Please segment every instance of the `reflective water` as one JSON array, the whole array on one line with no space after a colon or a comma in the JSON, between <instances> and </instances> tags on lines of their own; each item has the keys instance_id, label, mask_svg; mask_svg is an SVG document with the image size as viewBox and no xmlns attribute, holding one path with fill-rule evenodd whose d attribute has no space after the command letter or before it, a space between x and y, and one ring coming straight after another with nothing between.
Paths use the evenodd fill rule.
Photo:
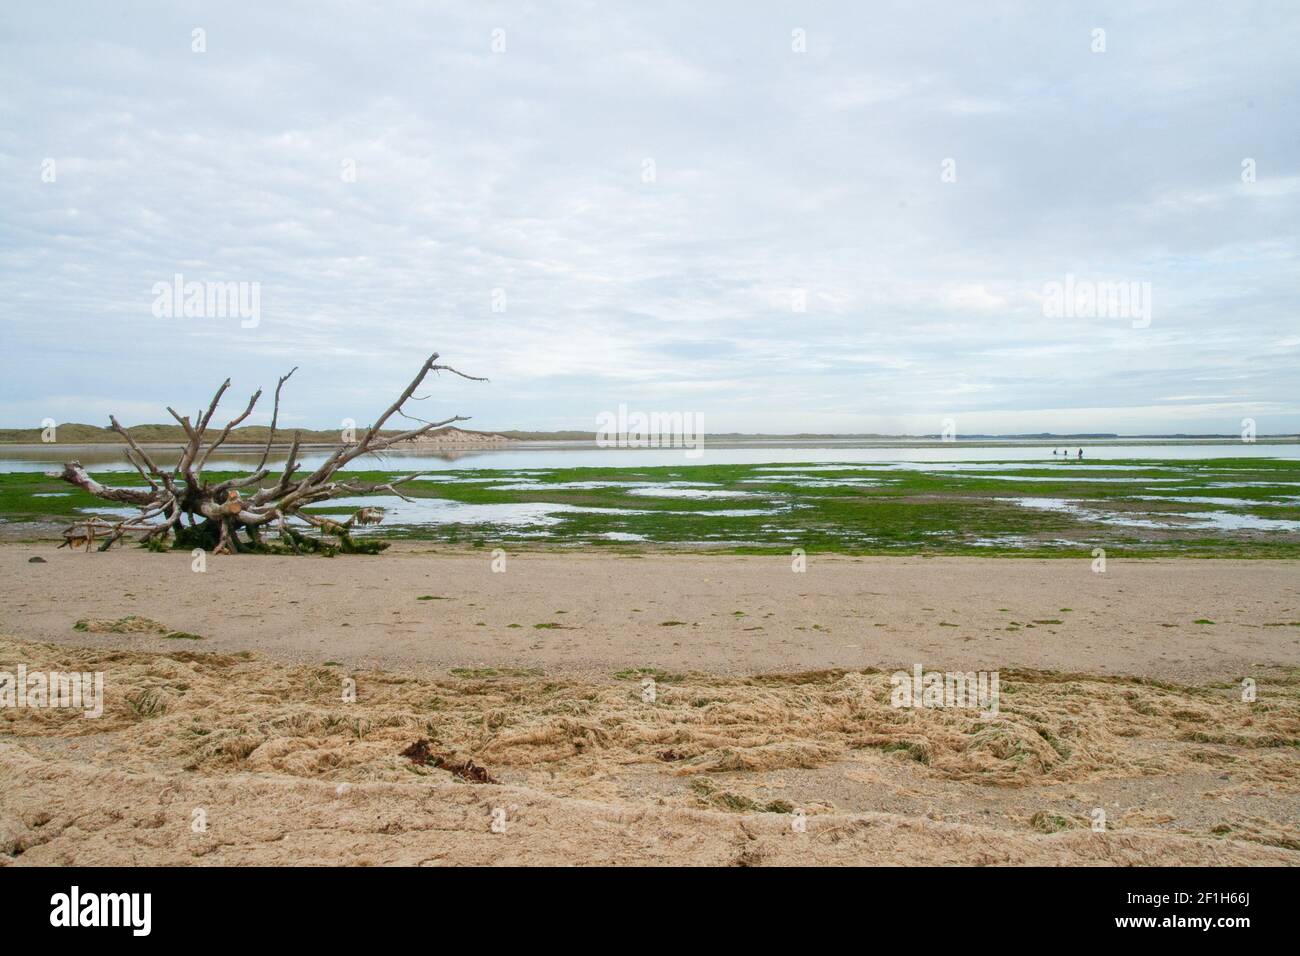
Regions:
<instances>
[{"instance_id":1,"label":"reflective water","mask_svg":"<svg viewBox=\"0 0 1300 956\"><path fill-rule=\"evenodd\" d=\"M752 493L730 490L702 488L670 487L665 485L632 488L628 491L628 495L661 498L702 499L732 499L757 497Z\"/></svg>"},{"instance_id":2,"label":"reflective water","mask_svg":"<svg viewBox=\"0 0 1300 956\"><path fill-rule=\"evenodd\" d=\"M946 463L961 470L960 462L1012 462L1023 468L1056 463L1071 470L1089 466L1090 460L1127 459L1165 459L1188 460L1228 457L1300 459L1300 443L1135 443L1114 442L1084 445L1084 461L1053 456L1052 447L1023 443L975 443L955 442L921 446L892 443L820 440L804 442L705 444L702 457L688 459L683 449L635 449L599 448L588 442L534 442L497 448L431 451L418 449L385 452L382 458L366 457L351 463L350 470L433 471L480 468L509 470L584 467L632 468L657 466L713 464L815 464L836 462L899 466ZM50 444L0 447L0 472L55 471L74 458L95 471L132 471L119 446ZM209 470L250 470L261 457L261 450L221 450L208 463ZM327 457L329 449L304 449L302 457L304 468L314 468ZM153 448L150 453L160 465L175 463L180 452Z\"/></svg>"},{"instance_id":3,"label":"reflective water","mask_svg":"<svg viewBox=\"0 0 1300 956\"><path fill-rule=\"evenodd\" d=\"M566 513L619 514L635 513L620 509L611 509L552 503L467 503L441 498L418 498L407 501L397 496L371 496L331 499L327 505L344 509L377 506L385 508L384 525L491 524L503 527L518 527L555 525L561 520L557 515ZM346 520L350 512L344 511L338 513L328 512L328 516L337 520Z\"/></svg>"},{"instance_id":4,"label":"reflective water","mask_svg":"<svg viewBox=\"0 0 1300 956\"><path fill-rule=\"evenodd\" d=\"M442 498L415 498L408 500L393 495L373 495L331 499L314 513L342 522L350 516L350 509L364 507L383 508L385 512L382 524L385 528L400 526L413 527L456 524L497 526L506 529L539 528L558 524L564 514L600 514L618 516L654 514L724 517L749 517L775 514L789 508L785 505L756 508L711 509L706 512L689 512L656 509L652 512L634 508L607 508L547 502L468 503ZM105 504L78 509L84 514L123 518L138 516L139 508ZM366 534L375 527L358 526L353 533ZM637 540L633 538L618 538L610 540Z\"/></svg>"},{"instance_id":5,"label":"reflective water","mask_svg":"<svg viewBox=\"0 0 1300 956\"><path fill-rule=\"evenodd\" d=\"M1266 518L1237 512L1211 511L1188 513L1153 513L1137 514L1099 510L1104 506L1099 503L1070 501L1058 498L1026 497L1011 499L1023 507L1064 513L1079 519L1106 524L1155 529L1195 529L1285 531L1300 531L1300 521Z\"/></svg>"}]
</instances>

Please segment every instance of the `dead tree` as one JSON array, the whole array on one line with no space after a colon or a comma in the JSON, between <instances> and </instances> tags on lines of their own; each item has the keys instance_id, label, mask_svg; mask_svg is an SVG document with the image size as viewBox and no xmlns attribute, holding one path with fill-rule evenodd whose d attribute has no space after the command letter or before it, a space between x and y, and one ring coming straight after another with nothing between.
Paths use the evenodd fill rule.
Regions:
<instances>
[{"instance_id":1,"label":"dead tree","mask_svg":"<svg viewBox=\"0 0 1300 956\"><path fill-rule=\"evenodd\" d=\"M383 484L364 484L335 479L336 473L350 462L466 418L460 415L431 423L407 414L405 408L429 373L445 371L476 381L486 381L437 363L438 353L431 355L399 396L354 442L341 441L316 470L299 478L301 435L295 432L278 478L266 464L275 438L281 389L296 369L281 377L277 385L269 435L257 469L248 475L209 483L202 472L213 452L227 441L233 429L249 417L262 393L255 392L244 409L212 438L208 433L221 398L232 383L227 378L195 422L167 407L188 438L177 463L170 469L160 468L126 428L110 415L111 426L126 442L125 456L149 487L107 487L90 476L79 461L70 461L55 475L106 501L138 508L140 513L114 524L98 518L87 523L86 536L102 536L101 552L130 533L142 531L141 543L156 549L165 548L170 538L176 547L206 547L217 553L258 551L375 552L386 546L382 541L355 542L350 533L356 525L375 524L383 518L383 508L362 508L342 523L303 510L339 495L367 495L384 491L404 498L395 486L415 478L414 474ZM420 425L396 434L382 434L385 425L395 414ZM272 545L261 536L266 530L277 530L280 540ZM313 528L336 539L336 543L303 532ZM307 526L291 527L291 519Z\"/></svg>"}]
</instances>

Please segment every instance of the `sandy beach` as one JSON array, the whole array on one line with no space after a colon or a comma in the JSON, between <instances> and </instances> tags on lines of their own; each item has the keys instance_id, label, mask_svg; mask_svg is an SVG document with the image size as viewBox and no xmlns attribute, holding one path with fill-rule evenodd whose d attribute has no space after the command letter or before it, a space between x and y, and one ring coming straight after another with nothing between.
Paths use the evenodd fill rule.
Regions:
<instances>
[{"instance_id":1,"label":"sandy beach","mask_svg":"<svg viewBox=\"0 0 1300 956\"><path fill-rule=\"evenodd\" d=\"M1090 560L810 557L804 573L793 573L789 557L526 553L506 556L503 573L494 572L491 553L442 552L404 543L376 558L207 557L206 572L194 573L188 553L155 554L131 548L88 554L42 544L0 546L0 573L9 584L0 595L0 633L37 640L141 649L139 636L78 633L75 621L141 615L203 638L194 649L227 653L246 650L294 663L333 661L369 668L531 667L550 672L600 674L639 666L730 675L842 668L912 666L971 669L1012 666L1189 681L1229 679L1262 665L1300 666L1300 580L1292 561L1110 560L1105 574L1092 573Z\"/></svg>"},{"instance_id":2,"label":"sandy beach","mask_svg":"<svg viewBox=\"0 0 1300 956\"><path fill-rule=\"evenodd\" d=\"M806 573L793 573L788 557L520 553L494 573L491 554L402 545L377 558L211 557L197 574L187 553L70 553L45 544L0 546L0 667L104 672L106 713L95 721L67 711L5 708L0 750L0 861L11 863L867 863L1290 864L1300 862L1300 788L1295 745L1300 726L1300 584L1285 561L1110 561L1104 575L1071 560L809 557ZM920 663L927 669L1001 672L1001 713L890 707L890 673ZM1257 681L1257 702L1241 702L1243 677Z\"/></svg>"},{"instance_id":3,"label":"sandy beach","mask_svg":"<svg viewBox=\"0 0 1300 956\"><path fill-rule=\"evenodd\" d=\"M72 929L180 944L288 935L299 945L373 942L376 915L432 913L430 877L380 867L561 867L626 902L622 885L582 868L842 867L884 937L1008 927L1019 938L1202 934L1231 939L1287 921L1284 869L1300 866L1300 342L1296 323L1300 148L1287 95L1300 79L1300 6L1230 20L1211 4L941 4L595 6L325 3L309 12L237 1L201 15L144 5L30 5L4 20L6 131L0 314L6 346L0 416L0 882L1 911L15 940ZM483 913L520 912L513 888L478 892Z\"/></svg>"}]
</instances>

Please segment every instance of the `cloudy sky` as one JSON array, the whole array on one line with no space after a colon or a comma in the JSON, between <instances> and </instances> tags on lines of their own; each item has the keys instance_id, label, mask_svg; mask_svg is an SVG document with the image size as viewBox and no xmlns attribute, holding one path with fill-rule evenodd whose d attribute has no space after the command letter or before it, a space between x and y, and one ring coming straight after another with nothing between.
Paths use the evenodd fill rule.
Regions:
<instances>
[{"instance_id":1,"label":"cloudy sky","mask_svg":"<svg viewBox=\"0 0 1300 956\"><path fill-rule=\"evenodd\" d=\"M291 426L370 421L432 352L491 383L434 382L421 417L469 414L478 428L594 429L597 413L613 408L698 412L709 431L937 432L948 417L963 431L1237 432L1249 416L1263 433L1300 430L1300 121L1300 8L1293 3L897 3L383 3L65 3L45 0L0 7L0 427L36 426L41 421L164 421L163 405L195 409L228 374L239 397L297 365L282 415ZM157 316L155 283L258 283L258 316ZM1052 315L1044 296L1071 275L1075 284L1129 282L1150 290L1150 315Z\"/></svg>"}]
</instances>

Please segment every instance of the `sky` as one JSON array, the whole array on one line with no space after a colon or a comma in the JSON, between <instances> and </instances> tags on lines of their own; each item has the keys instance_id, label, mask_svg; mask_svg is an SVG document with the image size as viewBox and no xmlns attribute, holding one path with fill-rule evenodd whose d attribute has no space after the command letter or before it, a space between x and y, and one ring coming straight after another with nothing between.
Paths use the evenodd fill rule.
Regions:
<instances>
[{"instance_id":1,"label":"sky","mask_svg":"<svg viewBox=\"0 0 1300 956\"><path fill-rule=\"evenodd\" d=\"M711 432L961 433L1238 433L1248 417L1262 434L1300 431L1300 56L1300 5L1278 3L832 2L802 3L69 3L45 0L0 8L0 426L166 421L165 405L194 411L230 376L229 410L297 365L283 396L282 424L321 428L373 421L432 352L486 384L444 375L420 391L419 418L472 415L468 428L593 430L602 411L690 412ZM248 309L234 315L206 297L225 283L240 283ZM199 293L193 313L168 314L175 275ZM1134 295L1091 308L1087 292L1107 282ZM266 399L249 424L270 419Z\"/></svg>"}]
</instances>

